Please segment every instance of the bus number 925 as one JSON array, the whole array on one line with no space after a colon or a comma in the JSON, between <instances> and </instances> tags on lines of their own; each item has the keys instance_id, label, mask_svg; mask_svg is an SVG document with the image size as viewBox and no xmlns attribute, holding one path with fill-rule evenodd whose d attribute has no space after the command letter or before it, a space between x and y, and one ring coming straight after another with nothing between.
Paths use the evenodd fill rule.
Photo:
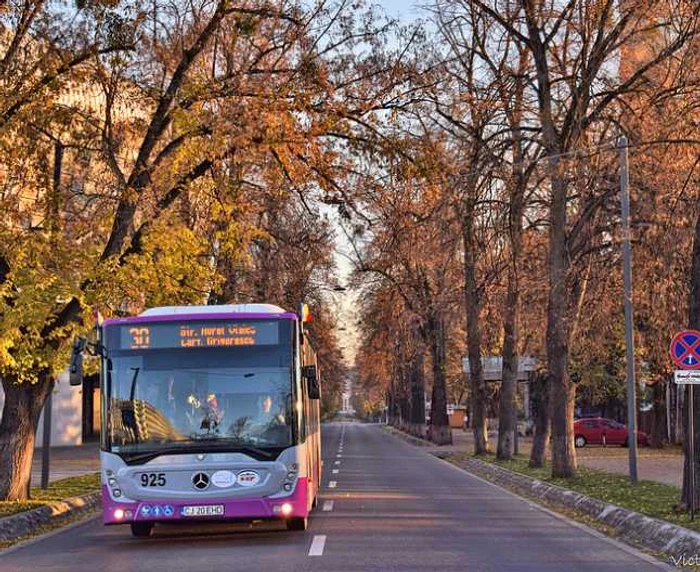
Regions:
<instances>
[{"instance_id":1,"label":"bus number 925","mask_svg":"<svg viewBox=\"0 0 700 572\"><path fill-rule=\"evenodd\" d=\"M141 479L141 485L144 487L162 487L166 485L165 473L142 473L140 477Z\"/></svg>"}]
</instances>

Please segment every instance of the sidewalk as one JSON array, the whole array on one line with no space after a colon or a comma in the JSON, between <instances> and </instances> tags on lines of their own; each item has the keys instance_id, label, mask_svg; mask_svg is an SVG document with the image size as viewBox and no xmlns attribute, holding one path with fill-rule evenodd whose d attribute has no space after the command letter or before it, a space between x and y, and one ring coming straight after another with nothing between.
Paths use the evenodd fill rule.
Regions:
<instances>
[{"instance_id":1,"label":"sidewalk","mask_svg":"<svg viewBox=\"0 0 700 572\"><path fill-rule=\"evenodd\" d=\"M99 471L99 442L90 442L80 446L56 447L50 449L49 479L50 483L67 477L78 476ZM31 486L41 486L42 449L35 449L32 467Z\"/></svg>"},{"instance_id":2,"label":"sidewalk","mask_svg":"<svg viewBox=\"0 0 700 572\"><path fill-rule=\"evenodd\" d=\"M682 468L683 458L677 447L670 447L660 450L641 446L638 450L638 475L640 479L654 481L681 488L682 480ZM617 446L604 447L600 446L588 446L583 448L576 449L577 461L580 466L606 471L611 473L629 475L628 454L628 449ZM471 430L465 431L457 429L453 431L453 446L428 446L426 450L431 451L456 452L473 452L473 438ZM526 455L530 455L532 442L531 437L519 438L519 452ZM490 449L495 451L497 443L497 433L493 432L489 434Z\"/></svg>"}]
</instances>

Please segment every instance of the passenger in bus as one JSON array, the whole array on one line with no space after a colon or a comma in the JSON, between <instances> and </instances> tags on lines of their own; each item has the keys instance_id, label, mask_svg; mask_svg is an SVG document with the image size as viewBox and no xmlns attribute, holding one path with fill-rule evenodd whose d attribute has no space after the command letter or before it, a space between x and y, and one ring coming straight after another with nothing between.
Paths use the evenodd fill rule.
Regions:
<instances>
[{"instance_id":1,"label":"passenger in bus","mask_svg":"<svg viewBox=\"0 0 700 572\"><path fill-rule=\"evenodd\" d=\"M199 381L195 387L195 392L190 393L186 399L189 409L187 415L190 421L190 425L195 429L204 430L208 433L213 432L218 433L220 425L224 417L224 413L219 406L218 399L215 393L210 391L203 393L203 384Z\"/></svg>"}]
</instances>

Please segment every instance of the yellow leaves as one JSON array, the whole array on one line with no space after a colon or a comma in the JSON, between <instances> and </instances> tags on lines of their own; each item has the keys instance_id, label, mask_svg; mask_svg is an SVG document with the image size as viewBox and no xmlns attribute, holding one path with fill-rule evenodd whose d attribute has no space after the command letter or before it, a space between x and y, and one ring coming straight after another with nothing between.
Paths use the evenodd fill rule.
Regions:
<instances>
[{"instance_id":1,"label":"yellow leaves","mask_svg":"<svg viewBox=\"0 0 700 572\"><path fill-rule=\"evenodd\" d=\"M6 281L0 285L0 376L11 376L23 381L34 381L41 370L47 369L54 374L60 371L67 362L69 341L80 327L78 323L54 330L49 338L43 339L41 333L47 323L78 290L77 276L84 261L81 251L65 241L51 240L42 232L27 232L15 237L14 242L0 252L11 269Z\"/></svg>"},{"instance_id":2,"label":"yellow leaves","mask_svg":"<svg viewBox=\"0 0 700 572\"><path fill-rule=\"evenodd\" d=\"M205 302L208 294L217 281L208 245L204 239L178 221L176 217L168 217L153 226L144 239L142 253L128 256L124 263L118 263L114 260L107 261L100 266L89 294L88 302L102 308L106 314L135 314L148 307L160 305L200 304Z\"/></svg>"}]
</instances>

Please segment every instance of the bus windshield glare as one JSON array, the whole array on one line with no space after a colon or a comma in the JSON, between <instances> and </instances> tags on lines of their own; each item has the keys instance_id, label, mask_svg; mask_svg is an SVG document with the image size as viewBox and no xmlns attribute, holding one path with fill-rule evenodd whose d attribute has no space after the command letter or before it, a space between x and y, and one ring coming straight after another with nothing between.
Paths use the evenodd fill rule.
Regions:
<instances>
[{"instance_id":1,"label":"bus windshield glare","mask_svg":"<svg viewBox=\"0 0 700 572\"><path fill-rule=\"evenodd\" d=\"M107 443L112 452L124 454L156 453L160 450L232 450L248 448L284 448L293 444L295 415L294 406L292 328L289 322L267 322L262 326L280 328L266 343L238 346L204 342L204 346L190 343L193 337L189 335L187 345L179 345L168 338L172 326L158 333L156 325L149 333L150 338L137 339L139 344L126 347L124 328L107 328L107 344L108 354L106 387ZM201 325L187 324L188 332L211 330Z\"/></svg>"}]
</instances>

